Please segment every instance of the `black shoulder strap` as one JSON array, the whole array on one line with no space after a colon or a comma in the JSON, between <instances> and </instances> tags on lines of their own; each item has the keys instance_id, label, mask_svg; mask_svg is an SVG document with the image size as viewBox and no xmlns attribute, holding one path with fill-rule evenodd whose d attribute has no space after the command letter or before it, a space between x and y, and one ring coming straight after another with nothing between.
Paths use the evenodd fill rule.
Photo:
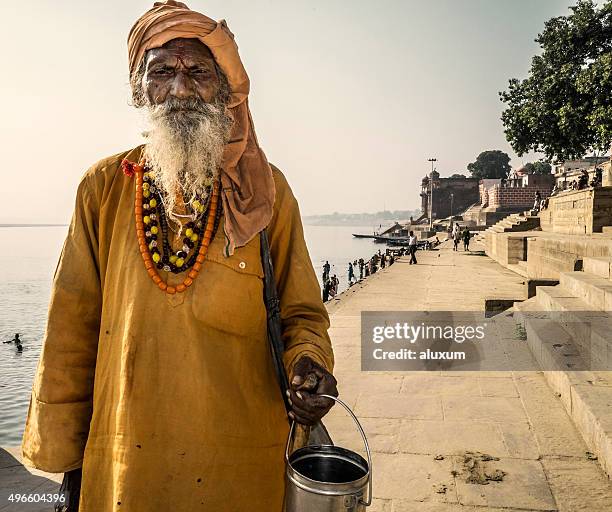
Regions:
<instances>
[{"instance_id":1,"label":"black shoulder strap","mask_svg":"<svg viewBox=\"0 0 612 512\"><path fill-rule=\"evenodd\" d=\"M276 286L268 239L266 230L265 229L260 232L261 259L264 273L264 299L267 312L267 326L269 343L276 374L285 407L288 413L291 409L286 392L289 388L288 379L283 361L284 345L282 338L282 332L279 302Z\"/></svg>"},{"instance_id":2,"label":"black shoulder strap","mask_svg":"<svg viewBox=\"0 0 612 512\"><path fill-rule=\"evenodd\" d=\"M289 388L289 383L283 361L284 345L282 338L282 330L280 314L280 308L269 244L266 229L260 232L261 259L264 273L264 300L267 312L267 319L268 337L273 363L282 397L287 414L291 409L286 392ZM318 421L309 431L308 444L323 445L330 445L334 444L322 421Z\"/></svg>"}]
</instances>

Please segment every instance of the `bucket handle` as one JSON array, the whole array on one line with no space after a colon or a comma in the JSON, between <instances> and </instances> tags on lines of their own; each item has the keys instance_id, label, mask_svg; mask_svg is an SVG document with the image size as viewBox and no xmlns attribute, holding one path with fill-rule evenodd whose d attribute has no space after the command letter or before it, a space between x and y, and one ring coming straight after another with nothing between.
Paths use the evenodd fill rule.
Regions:
<instances>
[{"instance_id":1,"label":"bucket handle","mask_svg":"<svg viewBox=\"0 0 612 512\"><path fill-rule=\"evenodd\" d=\"M367 503L360 498L360 502L367 507L371 505L372 501L372 460L369 445L364 431L359 421L348 405L340 399L331 395L321 394L316 396L318 396L331 399L342 406L352 418L356 425L360 433L365 446L368 462L368 469L369 473L368 480L368 498ZM290 430L286 446L285 455L286 464L289 464L289 448L291 439L292 439L295 426L295 419L291 424Z\"/></svg>"}]
</instances>

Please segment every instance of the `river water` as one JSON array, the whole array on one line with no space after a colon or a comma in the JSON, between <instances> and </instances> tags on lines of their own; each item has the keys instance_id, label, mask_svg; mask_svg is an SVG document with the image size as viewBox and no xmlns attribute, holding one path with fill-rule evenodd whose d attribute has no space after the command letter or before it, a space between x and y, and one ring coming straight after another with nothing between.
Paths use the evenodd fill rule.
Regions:
<instances>
[{"instance_id":1,"label":"river water","mask_svg":"<svg viewBox=\"0 0 612 512\"><path fill-rule=\"evenodd\" d=\"M52 278L67 230L66 226L26 227L0 227L0 331L0 341L11 339L18 331L23 342L24 352L17 352L13 344L0 344L0 445L7 446L19 444L27 411L32 381L38 360L44 331ZM357 239L351 236L353 232L372 233L372 227L320 226L305 225L304 232L313 264L320 282L324 263L327 259L331 266L331 275L336 274L340 281L340 291L346 288L348 263L361 257L367 259L382 246L376 245L369 239Z\"/></svg>"}]
</instances>

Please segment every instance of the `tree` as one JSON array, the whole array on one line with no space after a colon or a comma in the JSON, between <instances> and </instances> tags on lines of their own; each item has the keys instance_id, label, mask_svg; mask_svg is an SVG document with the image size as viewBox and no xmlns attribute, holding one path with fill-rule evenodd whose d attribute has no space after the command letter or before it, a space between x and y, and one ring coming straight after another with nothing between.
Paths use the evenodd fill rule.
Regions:
<instances>
[{"instance_id":1,"label":"tree","mask_svg":"<svg viewBox=\"0 0 612 512\"><path fill-rule=\"evenodd\" d=\"M500 93L500 98L507 106L501 117L507 140L519 156L531 151L544 153L548 161L562 161L583 156L592 152L606 152L612 140L612 1L608 0L599 8L593 0L580 0L571 9L571 15L553 18L546 22L543 32L535 39L542 50L541 55L534 56L528 77L523 80L511 79L507 90Z\"/></svg>"},{"instance_id":2,"label":"tree","mask_svg":"<svg viewBox=\"0 0 612 512\"><path fill-rule=\"evenodd\" d=\"M552 171L552 166L548 163L544 161L535 161L537 162L532 162L525 164L525 168L529 174L550 174Z\"/></svg>"},{"instance_id":3,"label":"tree","mask_svg":"<svg viewBox=\"0 0 612 512\"><path fill-rule=\"evenodd\" d=\"M505 178L511 169L509 164L510 158L505 152L498 150L488 150L480 153L475 162L468 164L467 169L471 173L472 177L480 179L492 178L497 179Z\"/></svg>"},{"instance_id":4,"label":"tree","mask_svg":"<svg viewBox=\"0 0 612 512\"><path fill-rule=\"evenodd\" d=\"M463 179L461 178L465 179L467 177L463 174L458 173L454 173L448 178Z\"/></svg>"}]
</instances>

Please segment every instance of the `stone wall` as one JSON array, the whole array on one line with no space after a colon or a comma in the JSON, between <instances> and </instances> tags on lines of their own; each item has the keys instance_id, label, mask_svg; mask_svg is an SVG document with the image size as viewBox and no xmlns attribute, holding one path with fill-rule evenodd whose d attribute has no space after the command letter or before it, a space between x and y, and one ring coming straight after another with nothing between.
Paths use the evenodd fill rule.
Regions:
<instances>
[{"instance_id":1,"label":"stone wall","mask_svg":"<svg viewBox=\"0 0 612 512\"><path fill-rule=\"evenodd\" d=\"M485 240L486 254L493 259L504 266L516 264L520 261L525 261L527 258L527 244L526 237L521 234L487 232L485 235Z\"/></svg>"},{"instance_id":2,"label":"stone wall","mask_svg":"<svg viewBox=\"0 0 612 512\"><path fill-rule=\"evenodd\" d=\"M581 270L583 257L612 257L612 239L600 238L596 239L589 236L574 236L563 234L549 236L538 236L530 237L527 241L527 269L529 278L538 279L558 279L561 272Z\"/></svg>"},{"instance_id":3,"label":"stone wall","mask_svg":"<svg viewBox=\"0 0 612 512\"><path fill-rule=\"evenodd\" d=\"M522 207L529 208L533 206L536 192L540 192L542 198L549 197L552 187L536 186L531 185L523 187L509 187L495 186L489 189L489 207L494 207L498 208L505 207Z\"/></svg>"},{"instance_id":4,"label":"stone wall","mask_svg":"<svg viewBox=\"0 0 612 512\"><path fill-rule=\"evenodd\" d=\"M603 227L612 225L612 187L601 187L594 189L590 188L581 190L563 192L550 198L548 208L540 213L541 227L543 231L568 234L589 234L601 232Z\"/></svg>"}]
</instances>

